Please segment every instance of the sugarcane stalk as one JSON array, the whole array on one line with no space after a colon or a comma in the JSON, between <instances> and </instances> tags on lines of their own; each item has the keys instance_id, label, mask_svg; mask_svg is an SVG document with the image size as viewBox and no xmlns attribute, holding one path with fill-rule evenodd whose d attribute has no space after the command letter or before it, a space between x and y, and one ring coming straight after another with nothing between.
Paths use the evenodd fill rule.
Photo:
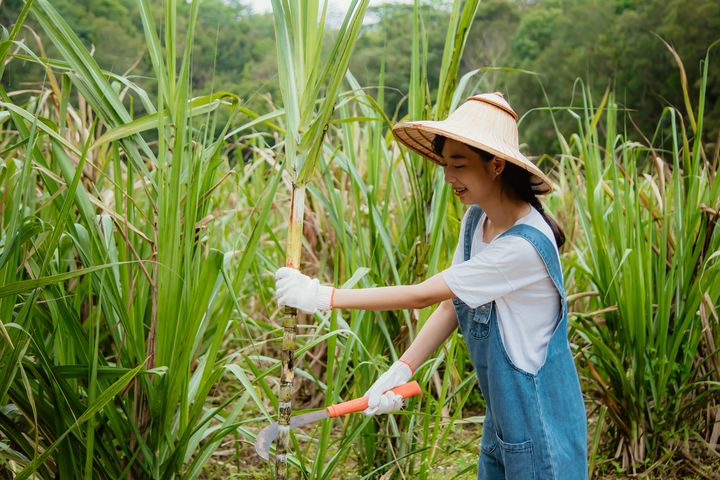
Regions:
<instances>
[{"instance_id":1,"label":"sugarcane stalk","mask_svg":"<svg viewBox=\"0 0 720 480\"><path fill-rule=\"evenodd\" d=\"M320 15L318 0L272 0L278 59L280 86L282 92L286 123L284 150L288 164L293 170L292 201L288 233L286 266L298 269L300 262L305 192L305 186L315 171L322 151L323 139L332 118L338 91L346 74L352 48L357 40L369 0L353 0L326 63L321 60L322 45L326 3ZM279 433L277 438L275 466L276 478L284 480L287 476L287 458L289 443L289 422L292 410L293 372L296 324L304 321L304 316L293 309L286 309L283 321L283 339L281 355L282 367L280 386L278 412ZM325 98L318 103L318 97L324 90Z\"/></svg>"},{"instance_id":2,"label":"sugarcane stalk","mask_svg":"<svg viewBox=\"0 0 720 480\"><path fill-rule=\"evenodd\" d=\"M281 356L282 365L278 407L278 416L279 432L276 442L275 473L276 479L283 480L287 477L287 455L289 448L289 424L292 411L292 396L294 376L294 363L296 326L298 322L304 322L305 314L294 308L286 307L284 312L283 325L284 329ZM305 191L305 185L300 185L293 183L291 206L286 253L286 266L292 268L299 268L300 263L303 226Z\"/></svg>"}]
</instances>

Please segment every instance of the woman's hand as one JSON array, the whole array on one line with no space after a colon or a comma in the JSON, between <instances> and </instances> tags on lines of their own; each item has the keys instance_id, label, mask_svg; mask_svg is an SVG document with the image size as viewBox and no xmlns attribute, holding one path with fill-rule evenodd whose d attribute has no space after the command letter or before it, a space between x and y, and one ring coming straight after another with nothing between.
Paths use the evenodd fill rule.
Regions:
<instances>
[{"instance_id":1,"label":"woman's hand","mask_svg":"<svg viewBox=\"0 0 720 480\"><path fill-rule=\"evenodd\" d=\"M366 415L386 414L401 409L403 405L403 397L388 390L407 383L412 376L413 372L409 365L402 361L396 361L388 370L381 375L365 394L368 399L368 408L362 412Z\"/></svg>"},{"instance_id":2,"label":"woman's hand","mask_svg":"<svg viewBox=\"0 0 720 480\"><path fill-rule=\"evenodd\" d=\"M428 319L407 351L402 355L401 359L396 362L384 373L378 379L365 394L368 398L368 408L362 412L366 415L384 414L401 409L403 404L403 398L388 390L408 382L414 372L412 365L417 366L422 364L452 332L457 326L456 310L450 300L441 303Z\"/></svg>"},{"instance_id":3,"label":"woman's hand","mask_svg":"<svg viewBox=\"0 0 720 480\"><path fill-rule=\"evenodd\" d=\"M318 279L308 277L295 269L286 267L281 267L275 273L275 294L278 304L296 308L306 313L311 314L319 310L328 310L332 308L333 287L321 285Z\"/></svg>"}]
</instances>

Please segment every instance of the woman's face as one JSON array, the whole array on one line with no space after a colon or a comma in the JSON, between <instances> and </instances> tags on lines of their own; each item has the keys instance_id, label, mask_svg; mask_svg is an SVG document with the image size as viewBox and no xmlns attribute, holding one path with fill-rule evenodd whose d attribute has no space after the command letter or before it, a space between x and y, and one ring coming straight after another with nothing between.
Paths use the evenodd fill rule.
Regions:
<instances>
[{"instance_id":1,"label":"woman's face","mask_svg":"<svg viewBox=\"0 0 720 480\"><path fill-rule=\"evenodd\" d=\"M498 185L495 179L504 166L504 160L496 158L490 161L483 160L478 153L462 142L447 138L442 149L442 155L446 164L443 167L445 181L451 185L455 194L465 205L482 203L488 196L493 194Z\"/></svg>"}]
</instances>

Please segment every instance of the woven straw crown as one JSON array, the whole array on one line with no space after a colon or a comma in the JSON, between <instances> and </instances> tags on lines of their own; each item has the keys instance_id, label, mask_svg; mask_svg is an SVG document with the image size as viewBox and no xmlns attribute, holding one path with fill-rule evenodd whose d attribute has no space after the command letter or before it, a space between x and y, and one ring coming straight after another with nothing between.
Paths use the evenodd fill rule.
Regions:
<instances>
[{"instance_id":1,"label":"woven straw crown","mask_svg":"<svg viewBox=\"0 0 720 480\"><path fill-rule=\"evenodd\" d=\"M401 122L393 127L393 133L401 143L423 156L444 166L444 159L433 151L433 141L438 134L480 149L523 168L532 174L531 180L535 194L544 194L553 190L553 182L536 166L519 151L517 123L518 117L500 92L475 95L469 98L443 121L423 121Z\"/></svg>"}]
</instances>

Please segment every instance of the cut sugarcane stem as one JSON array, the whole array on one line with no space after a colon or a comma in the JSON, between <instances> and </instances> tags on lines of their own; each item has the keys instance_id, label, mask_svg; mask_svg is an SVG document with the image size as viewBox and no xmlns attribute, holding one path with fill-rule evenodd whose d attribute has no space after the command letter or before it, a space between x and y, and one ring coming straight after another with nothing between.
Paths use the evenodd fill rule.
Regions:
<instances>
[{"instance_id":1,"label":"cut sugarcane stem","mask_svg":"<svg viewBox=\"0 0 720 480\"><path fill-rule=\"evenodd\" d=\"M277 480L284 480L287 476L287 455L289 448L289 432L290 418L292 414L292 398L294 375L294 363L296 326L298 321L304 322L304 314L293 308L286 308L283 323L283 338L281 354L282 365L278 409L278 423L280 427L276 445L275 470ZM303 226L305 191L305 186L293 183L291 207L286 254L286 266L293 268L299 268L300 262Z\"/></svg>"}]
</instances>

